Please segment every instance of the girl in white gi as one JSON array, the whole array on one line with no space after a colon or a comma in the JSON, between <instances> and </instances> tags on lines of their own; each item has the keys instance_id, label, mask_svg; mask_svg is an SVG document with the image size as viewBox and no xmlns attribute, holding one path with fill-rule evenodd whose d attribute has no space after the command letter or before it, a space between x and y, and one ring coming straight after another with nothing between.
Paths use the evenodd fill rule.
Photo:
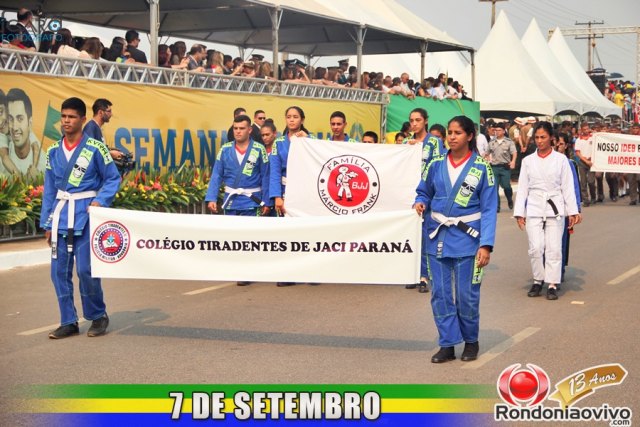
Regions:
<instances>
[{"instance_id":1,"label":"girl in white gi","mask_svg":"<svg viewBox=\"0 0 640 427\"><path fill-rule=\"evenodd\" d=\"M569 229L581 220L576 200L573 173L567 157L553 150L551 143L553 132L552 125L548 122L540 122L535 125L533 134L537 149L535 153L523 159L519 177L518 188L514 211L514 215L521 230L526 228L529 241L529 250L534 282L528 293L529 298L539 296L544 282L548 283L547 300L557 300L557 284L561 282L562 260L562 237L565 226L565 216L569 216L568 225Z\"/></svg>"},{"instance_id":2,"label":"girl in white gi","mask_svg":"<svg viewBox=\"0 0 640 427\"><path fill-rule=\"evenodd\" d=\"M457 116L449 121L447 138L450 149L444 155L436 157L431 161L417 189L417 195L414 207L419 215L429 212L425 219L427 239L426 250L432 289L431 303L435 322L438 329L440 350L430 359L434 363L440 363L455 359L454 346L464 341L465 345L461 360L466 361L476 360L479 349L479 308L480 286L483 269L489 262L494 243L497 214L497 198L493 172L489 164L475 152L476 132L473 121L464 116Z\"/></svg>"}]
</instances>

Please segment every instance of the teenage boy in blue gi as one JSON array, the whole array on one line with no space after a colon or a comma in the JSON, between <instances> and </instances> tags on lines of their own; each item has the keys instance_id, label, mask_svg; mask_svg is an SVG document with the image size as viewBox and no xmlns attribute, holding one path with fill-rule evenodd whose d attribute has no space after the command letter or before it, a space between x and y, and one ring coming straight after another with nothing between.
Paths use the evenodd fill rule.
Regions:
<instances>
[{"instance_id":1,"label":"teenage boy in blue gi","mask_svg":"<svg viewBox=\"0 0 640 427\"><path fill-rule=\"evenodd\" d=\"M109 322L103 297L100 278L92 278L90 261L91 245L88 207L93 206L110 206L119 188L120 176L107 147L102 142L83 135L82 127L86 120L86 106L82 100L74 97L63 101L61 109L61 126L64 136L48 148L46 159L43 199L40 224L46 231L46 238L52 249L51 276L57 295L61 316L61 325L48 336L53 340L79 334L78 317L74 304L72 274L75 259L84 318L92 322L87 334L91 337L102 335L106 332Z\"/></svg>"}]
</instances>

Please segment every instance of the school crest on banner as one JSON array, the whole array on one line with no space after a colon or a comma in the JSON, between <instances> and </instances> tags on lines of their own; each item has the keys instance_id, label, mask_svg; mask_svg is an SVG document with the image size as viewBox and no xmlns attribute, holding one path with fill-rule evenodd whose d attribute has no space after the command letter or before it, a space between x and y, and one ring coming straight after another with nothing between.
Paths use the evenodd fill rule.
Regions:
<instances>
[{"instance_id":1,"label":"school crest on banner","mask_svg":"<svg viewBox=\"0 0 640 427\"><path fill-rule=\"evenodd\" d=\"M421 155L421 147L417 145L357 144L339 141L326 141L303 138L294 138L289 152L285 204L288 214L294 216L349 215L410 209L415 199L415 191L420 179Z\"/></svg>"}]
</instances>

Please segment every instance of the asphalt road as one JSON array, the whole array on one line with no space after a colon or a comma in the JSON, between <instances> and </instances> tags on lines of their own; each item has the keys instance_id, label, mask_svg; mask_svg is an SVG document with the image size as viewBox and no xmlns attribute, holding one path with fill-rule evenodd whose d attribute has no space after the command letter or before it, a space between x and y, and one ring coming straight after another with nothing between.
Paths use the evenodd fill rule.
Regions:
<instances>
[{"instance_id":1,"label":"asphalt road","mask_svg":"<svg viewBox=\"0 0 640 427\"><path fill-rule=\"evenodd\" d=\"M228 282L105 280L103 285L111 323L107 336L87 338L88 321L81 324L81 335L58 341L47 339L47 330L54 329L59 318L55 294L49 278L48 266L21 268L0 272L0 371L2 375L0 397L3 401L13 387L22 384L166 383L428 383L494 384L501 371L513 363L533 363L544 368L553 383L576 371L596 365L619 362L630 373L622 385L600 389L592 400L593 405L627 406L639 411L640 381L638 302L640 298L640 207L630 207L626 200L586 208L583 222L572 237L570 266L558 301L526 297L531 281L526 234L517 228L510 212L504 210L499 216L497 243L482 285L480 346L482 355L477 362L463 363L458 360L440 365L430 364L430 357L437 349L437 335L429 303L429 295L397 286L332 284L306 285L281 288L262 282L244 288ZM215 289L193 294L187 293L211 287ZM628 272L617 284L608 283Z\"/></svg>"}]
</instances>

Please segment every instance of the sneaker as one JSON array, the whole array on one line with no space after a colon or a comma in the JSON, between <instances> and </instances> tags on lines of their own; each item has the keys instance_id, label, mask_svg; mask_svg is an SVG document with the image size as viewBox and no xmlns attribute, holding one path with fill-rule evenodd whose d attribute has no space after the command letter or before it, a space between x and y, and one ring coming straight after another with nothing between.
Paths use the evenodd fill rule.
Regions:
<instances>
[{"instance_id":1,"label":"sneaker","mask_svg":"<svg viewBox=\"0 0 640 427\"><path fill-rule=\"evenodd\" d=\"M79 327L77 322L62 326L59 327L55 330L49 333L48 337L51 339L61 339L69 337L75 335L79 335Z\"/></svg>"},{"instance_id":2,"label":"sneaker","mask_svg":"<svg viewBox=\"0 0 640 427\"><path fill-rule=\"evenodd\" d=\"M428 283L424 280L421 280L418 286L418 291L421 293L428 293L429 291L428 287Z\"/></svg>"},{"instance_id":3,"label":"sneaker","mask_svg":"<svg viewBox=\"0 0 640 427\"><path fill-rule=\"evenodd\" d=\"M542 288L542 284L536 283L534 283L530 289L527 295L530 297L535 297L540 296L540 295Z\"/></svg>"},{"instance_id":4,"label":"sneaker","mask_svg":"<svg viewBox=\"0 0 640 427\"><path fill-rule=\"evenodd\" d=\"M474 342L476 343L465 343L465 346L463 352L461 356L461 361L472 361L477 359L477 357L479 350L479 342Z\"/></svg>"},{"instance_id":5,"label":"sneaker","mask_svg":"<svg viewBox=\"0 0 640 427\"><path fill-rule=\"evenodd\" d=\"M449 347L441 347L437 353L432 356L431 361L433 363L443 363L455 359L455 350L453 346Z\"/></svg>"},{"instance_id":6,"label":"sneaker","mask_svg":"<svg viewBox=\"0 0 640 427\"><path fill-rule=\"evenodd\" d=\"M546 298L549 300L557 300L558 298L556 290L556 288L551 288L551 287L547 289L547 291Z\"/></svg>"},{"instance_id":7,"label":"sneaker","mask_svg":"<svg viewBox=\"0 0 640 427\"><path fill-rule=\"evenodd\" d=\"M109 319L106 313L105 315L98 319L93 320L91 326L87 332L87 336L94 337L102 335L106 333L107 328L109 324Z\"/></svg>"},{"instance_id":8,"label":"sneaker","mask_svg":"<svg viewBox=\"0 0 640 427\"><path fill-rule=\"evenodd\" d=\"M237 286L247 286L253 283L249 281L239 281L238 283L237 281Z\"/></svg>"}]
</instances>

